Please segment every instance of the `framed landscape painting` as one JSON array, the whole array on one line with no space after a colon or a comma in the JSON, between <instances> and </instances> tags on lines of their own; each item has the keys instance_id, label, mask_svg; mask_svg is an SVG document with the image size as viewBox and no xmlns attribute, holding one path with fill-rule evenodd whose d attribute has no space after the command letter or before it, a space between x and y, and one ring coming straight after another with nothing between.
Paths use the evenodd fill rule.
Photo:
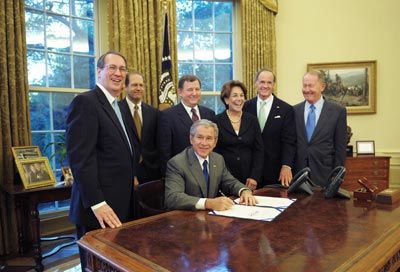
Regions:
<instances>
[{"instance_id":1,"label":"framed landscape painting","mask_svg":"<svg viewBox=\"0 0 400 272\"><path fill-rule=\"evenodd\" d=\"M326 86L323 94L326 99L344 106L349 114L361 114L376 113L376 61L359 61L355 62L320 63L308 64L307 67L307 71L315 70L319 71L324 75Z\"/></svg>"}]
</instances>

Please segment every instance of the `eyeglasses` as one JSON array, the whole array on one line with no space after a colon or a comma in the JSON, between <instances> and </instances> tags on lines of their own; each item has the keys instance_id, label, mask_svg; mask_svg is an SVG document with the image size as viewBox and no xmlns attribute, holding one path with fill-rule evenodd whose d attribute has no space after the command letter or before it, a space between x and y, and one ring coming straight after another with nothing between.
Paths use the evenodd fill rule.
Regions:
<instances>
[{"instance_id":1,"label":"eyeglasses","mask_svg":"<svg viewBox=\"0 0 400 272\"><path fill-rule=\"evenodd\" d=\"M113 74L118 70L119 70L121 74L126 74L128 71L126 67L122 66L118 67L115 65L107 65L103 68L107 68L109 72Z\"/></svg>"}]
</instances>

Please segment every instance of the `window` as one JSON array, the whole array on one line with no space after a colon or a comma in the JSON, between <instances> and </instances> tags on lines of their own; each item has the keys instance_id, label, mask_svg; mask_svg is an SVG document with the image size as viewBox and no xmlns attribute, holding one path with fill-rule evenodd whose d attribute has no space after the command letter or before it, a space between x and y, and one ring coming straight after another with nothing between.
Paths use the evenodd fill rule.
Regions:
<instances>
[{"instance_id":1,"label":"window","mask_svg":"<svg viewBox=\"0 0 400 272\"><path fill-rule=\"evenodd\" d=\"M30 89L29 98L31 120L32 140L34 145L38 145L45 156L49 157L53 169L59 179L61 165L65 163L64 155L58 143L64 144L66 126L65 122L67 107L76 94L94 87L96 70L95 63L95 52L94 29L95 25L94 10L94 0L60 0L56 1L44 0L25 0L26 39L27 47L28 77ZM40 206L41 211L50 210L68 206L69 201L61 201Z\"/></svg>"},{"instance_id":2,"label":"window","mask_svg":"<svg viewBox=\"0 0 400 272\"><path fill-rule=\"evenodd\" d=\"M178 59L178 70L179 76L186 74L195 74L202 80L202 97L201 104L215 110L218 113L226 109L219 98L220 91L223 83L233 78L233 36L232 32L233 12L233 1L207 1L185 0L177 0L177 27Z\"/></svg>"}]
</instances>

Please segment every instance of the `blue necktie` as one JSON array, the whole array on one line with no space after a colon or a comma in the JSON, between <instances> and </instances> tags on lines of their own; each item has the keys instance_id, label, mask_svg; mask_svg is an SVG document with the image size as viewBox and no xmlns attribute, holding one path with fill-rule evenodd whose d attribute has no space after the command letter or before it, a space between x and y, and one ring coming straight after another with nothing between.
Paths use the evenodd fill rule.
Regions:
<instances>
[{"instance_id":1,"label":"blue necktie","mask_svg":"<svg viewBox=\"0 0 400 272\"><path fill-rule=\"evenodd\" d=\"M315 107L312 103L310 106L308 115L306 125L306 129L308 142L310 142L310 140L313 134L315 127L316 123L315 108Z\"/></svg>"},{"instance_id":2,"label":"blue necktie","mask_svg":"<svg viewBox=\"0 0 400 272\"><path fill-rule=\"evenodd\" d=\"M208 164L207 160L204 160L203 165L203 174L206 182L207 188L207 195L208 197L209 187L209 177L208 168Z\"/></svg>"},{"instance_id":3,"label":"blue necktie","mask_svg":"<svg viewBox=\"0 0 400 272\"><path fill-rule=\"evenodd\" d=\"M122 117L118 104L117 100L115 99L112 104L115 112L122 127L124 132L130 148L131 153L132 153L132 149L128 135L126 131L126 129L124 123L122 119Z\"/></svg>"}]
</instances>

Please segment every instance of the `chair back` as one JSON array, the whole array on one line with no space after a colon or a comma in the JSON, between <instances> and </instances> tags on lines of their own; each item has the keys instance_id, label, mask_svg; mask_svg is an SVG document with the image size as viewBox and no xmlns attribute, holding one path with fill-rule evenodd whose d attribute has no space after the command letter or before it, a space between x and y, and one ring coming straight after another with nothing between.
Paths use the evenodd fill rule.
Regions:
<instances>
[{"instance_id":1,"label":"chair back","mask_svg":"<svg viewBox=\"0 0 400 272\"><path fill-rule=\"evenodd\" d=\"M134 190L136 201L137 206L136 213L136 218L142 218L166 212L164 208L164 199L165 185L164 180L155 180L138 185Z\"/></svg>"}]
</instances>

